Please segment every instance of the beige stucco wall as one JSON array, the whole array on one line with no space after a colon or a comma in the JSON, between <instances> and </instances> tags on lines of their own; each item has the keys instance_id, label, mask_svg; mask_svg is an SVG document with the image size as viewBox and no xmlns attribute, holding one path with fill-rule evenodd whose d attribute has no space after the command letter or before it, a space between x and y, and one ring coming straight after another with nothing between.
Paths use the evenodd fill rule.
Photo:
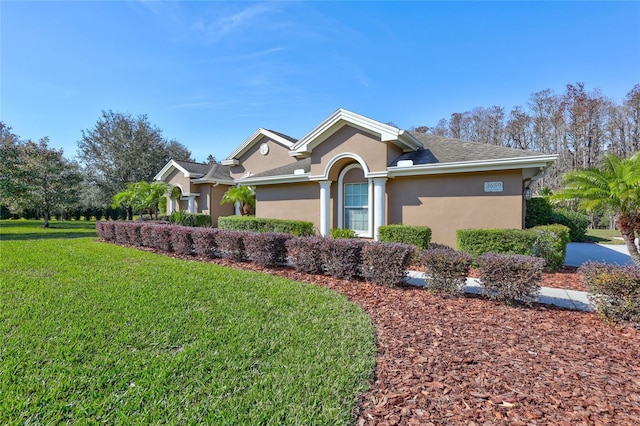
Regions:
<instances>
[{"instance_id":1,"label":"beige stucco wall","mask_svg":"<svg viewBox=\"0 0 640 426\"><path fill-rule=\"evenodd\" d=\"M197 192L193 190L190 178L185 177L181 171L177 169L173 169L164 181L169 184L173 186L179 186L182 190L183 194L191 193L192 192Z\"/></svg>"},{"instance_id":2,"label":"beige stucco wall","mask_svg":"<svg viewBox=\"0 0 640 426\"><path fill-rule=\"evenodd\" d=\"M259 173L298 161L294 157L288 156L289 149L286 147L264 136L258 141L242 155L238 159L241 163L237 166L233 166L230 170L232 178L237 179L244 177L249 172L254 175ZM260 147L263 143L267 143L269 148L267 155L262 155L259 151Z\"/></svg>"},{"instance_id":3,"label":"beige stucco wall","mask_svg":"<svg viewBox=\"0 0 640 426\"><path fill-rule=\"evenodd\" d=\"M265 218L288 219L308 221L313 222L317 232L319 228L320 210L320 188L318 182L311 182L309 183L301 183L277 185L265 185L256 187L256 217Z\"/></svg>"},{"instance_id":4,"label":"beige stucco wall","mask_svg":"<svg viewBox=\"0 0 640 426\"><path fill-rule=\"evenodd\" d=\"M341 154L348 153L356 154L364 160L370 171L386 171L388 164L388 157L394 155L398 151L396 147L390 143L382 143L379 139L370 134L353 127L345 125L313 149L311 156L311 175L323 175L327 165L332 159ZM337 174L342 168L343 164L338 164L331 169L330 179L337 180ZM391 154L387 151L391 149ZM353 160L346 160L345 162Z\"/></svg>"},{"instance_id":5,"label":"beige stucco wall","mask_svg":"<svg viewBox=\"0 0 640 426\"><path fill-rule=\"evenodd\" d=\"M212 226L217 227L219 217L224 216L229 216L235 214L235 206L232 204L227 203L227 204L220 205L220 201L222 197L229 187L228 185L219 185L217 186L212 186L211 189L210 203L210 208L212 219Z\"/></svg>"},{"instance_id":6,"label":"beige stucco wall","mask_svg":"<svg viewBox=\"0 0 640 426\"><path fill-rule=\"evenodd\" d=\"M195 212L202 214L210 214L211 199L210 198L211 184L201 184L199 185L193 185L194 192L199 194L199 196L195 197Z\"/></svg>"},{"instance_id":7,"label":"beige stucco wall","mask_svg":"<svg viewBox=\"0 0 640 426\"><path fill-rule=\"evenodd\" d=\"M520 170L501 172L469 173L422 176L390 179L387 183L387 224L401 223L411 225L426 225L432 229L432 241L456 247L456 230L462 228L521 228L523 210L522 187L522 175ZM484 193L484 182L502 181L504 190L500 193Z\"/></svg>"}]
</instances>

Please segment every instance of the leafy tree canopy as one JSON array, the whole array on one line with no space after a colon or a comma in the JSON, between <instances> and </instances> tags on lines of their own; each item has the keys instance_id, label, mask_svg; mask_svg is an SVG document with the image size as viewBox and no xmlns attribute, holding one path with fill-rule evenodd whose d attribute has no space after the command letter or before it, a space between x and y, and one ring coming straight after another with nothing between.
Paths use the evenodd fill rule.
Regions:
<instances>
[{"instance_id":1,"label":"leafy tree canopy","mask_svg":"<svg viewBox=\"0 0 640 426\"><path fill-rule=\"evenodd\" d=\"M170 159L183 160L191 160L191 152L176 140L168 140L162 136L162 131L150 123L146 115L133 116L109 110L104 112L93 128L82 131L82 138L78 143L79 148L78 157L85 166L92 179L98 186L105 201L111 200L114 195L126 188L128 182L152 181L154 176Z\"/></svg>"}]
</instances>

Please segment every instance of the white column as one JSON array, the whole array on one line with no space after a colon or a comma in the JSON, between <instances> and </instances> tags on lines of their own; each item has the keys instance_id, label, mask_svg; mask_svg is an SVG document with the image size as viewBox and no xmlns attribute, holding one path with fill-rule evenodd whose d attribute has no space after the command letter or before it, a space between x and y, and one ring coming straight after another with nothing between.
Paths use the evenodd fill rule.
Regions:
<instances>
[{"instance_id":1,"label":"white column","mask_svg":"<svg viewBox=\"0 0 640 426\"><path fill-rule=\"evenodd\" d=\"M188 197L188 210L191 214L195 213L195 195L194 197L193 195Z\"/></svg>"},{"instance_id":2,"label":"white column","mask_svg":"<svg viewBox=\"0 0 640 426\"><path fill-rule=\"evenodd\" d=\"M379 237L378 232L378 227L385 225L386 220L385 215L385 204L386 184L387 178L373 178L374 190L374 239L377 241Z\"/></svg>"},{"instance_id":3,"label":"white column","mask_svg":"<svg viewBox=\"0 0 640 426\"><path fill-rule=\"evenodd\" d=\"M235 206L235 214L236 216L240 216L241 214L241 204L240 202L236 202L234 206Z\"/></svg>"},{"instance_id":4,"label":"white column","mask_svg":"<svg viewBox=\"0 0 640 426\"><path fill-rule=\"evenodd\" d=\"M323 236L328 236L330 228L329 224L330 212L330 191L331 181L319 181L320 189L320 234Z\"/></svg>"},{"instance_id":5,"label":"white column","mask_svg":"<svg viewBox=\"0 0 640 426\"><path fill-rule=\"evenodd\" d=\"M176 211L176 199L172 198L170 198L169 201L169 211L168 213L170 214Z\"/></svg>"}]
</instances>

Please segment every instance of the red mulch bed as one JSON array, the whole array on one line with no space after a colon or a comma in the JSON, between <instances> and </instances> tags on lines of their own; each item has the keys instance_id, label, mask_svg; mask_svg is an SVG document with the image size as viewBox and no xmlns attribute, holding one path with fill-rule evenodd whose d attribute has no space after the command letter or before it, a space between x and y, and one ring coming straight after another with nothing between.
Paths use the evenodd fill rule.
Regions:
<instances>
[{"instance_id":1,"label":"red mulch bed","mask_svg":"<svg viewBox=\"0 0 640 426\"><path fill-rule=\"evenodd\" d=\"M511 307L476 296L451 299L440 297L419 288L386 288L364 282L354 282L298 273L288 268L265 269L251 263L239 264L218 258L215 263L265 272L334 289L362 307L369 314L377 329L377 365L371 389L362 395L355 416L358 425L624 425L640 425L640 331L630 327L612 326L603 323L594 314L537 305L528 308ZM547 278L544 285L578 282L575 272L564 271Z\"/></svg>"}]
</instances>

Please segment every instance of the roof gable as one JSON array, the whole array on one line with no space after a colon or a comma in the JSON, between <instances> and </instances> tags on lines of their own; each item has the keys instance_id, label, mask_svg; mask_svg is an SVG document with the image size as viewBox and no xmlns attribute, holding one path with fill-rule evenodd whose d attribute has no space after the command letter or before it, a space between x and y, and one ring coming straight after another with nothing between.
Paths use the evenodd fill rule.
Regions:
<instances>
[{"instance_id":1,"label":"roof gable","mask_svg":"<svg viewBox=\"0 0 640 426\"><path fill-rule=\"evenodd\" d=\"M153 179L157 181L163 180L175 169L176 169L183 173L186 178L199 178L205 175L208 171L210 167L209 165L202 163L171 159L158 173Z\"/></svg>"},{"instance_id":2,"label":"roof gable","mask_svg":"<svg viewBox=\"0 0 640 426\"><path fill-rule=\"evenodd\" d=\"M339 109L308 133L291 148L290 155L298 157L308 156L316 146L320 144L329 137L345 125L349 125L379 137L381 142L391 142L398 146L405 151L412 151L421 147L421 143L410 133L392 126L349 111L341 108Z\"/></svg>"},{"instance_id":3,"label":"roof gable","mask_svg":"<svg viewBox=\"0 0 640 426\"><path fill-rule=\"evenodd\" d=\"M260 140L264 137L266 137L283 146L288 149L290 149L294 146L296 139L290 137L281 133L276 132L262 128L259 128L234 151L220 163L228 166L239 165L239 158Z\"/></svg>"}]
</instances>

